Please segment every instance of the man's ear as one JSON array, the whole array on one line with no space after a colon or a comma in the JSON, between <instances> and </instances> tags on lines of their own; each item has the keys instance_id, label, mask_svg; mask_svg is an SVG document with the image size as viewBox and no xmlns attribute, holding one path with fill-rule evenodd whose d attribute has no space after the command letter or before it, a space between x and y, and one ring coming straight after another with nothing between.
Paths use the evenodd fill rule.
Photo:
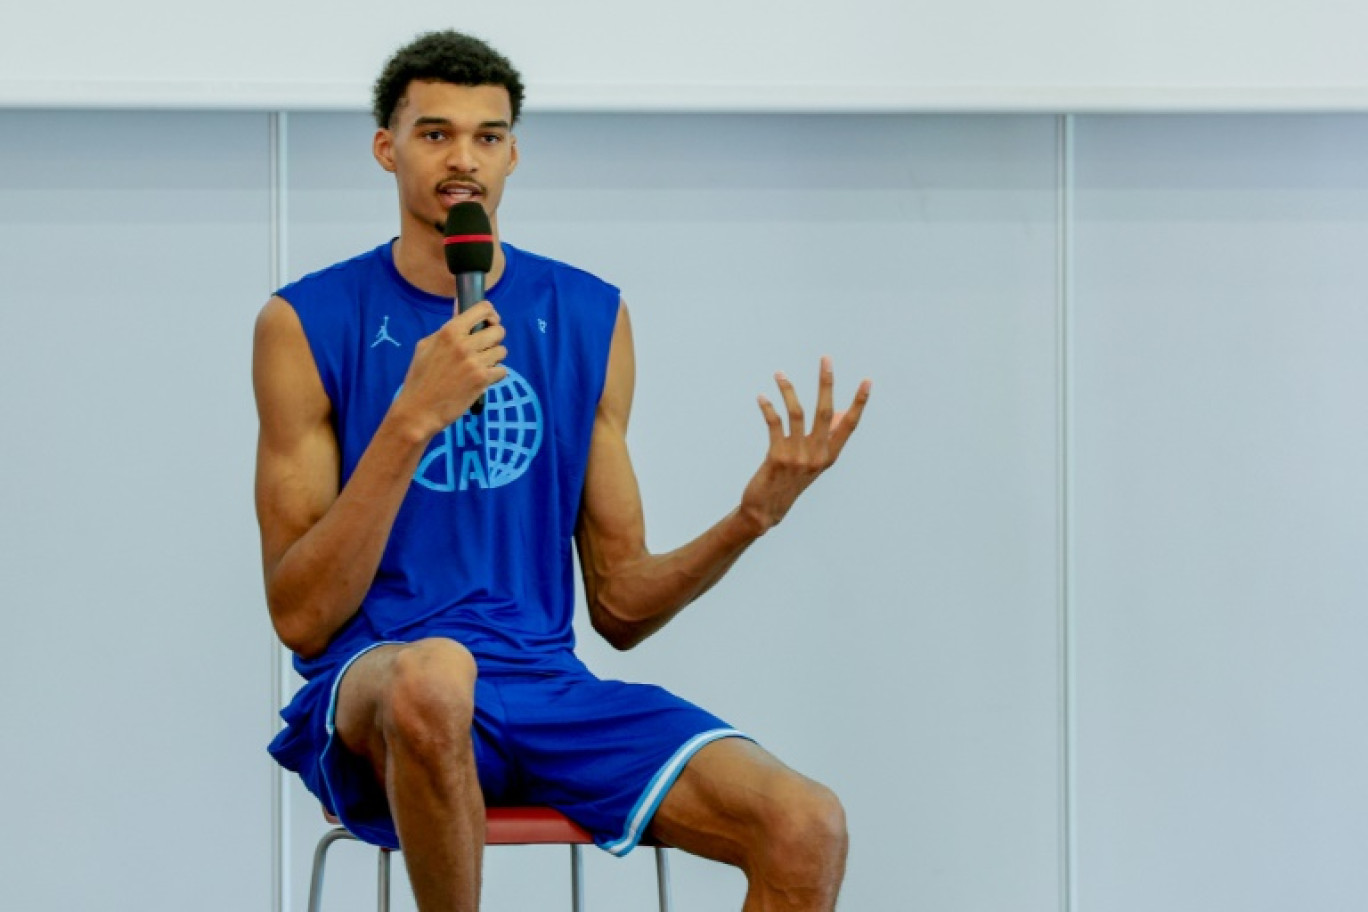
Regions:
<instances>
[{"instance_id":1,"label":"man's ear","mask_svg":"<svg viewBox=\"0 0 1368 912\"><path fill-rule=\"evenodd\" d=\"M511 175L516 168L518 164L520 156L517 142L517 138L515 134L510 134L511 151L509 167L507 173Z\"/></svg>"},{"instance_id":2,"label":"man's ear","mask_svg":"<svg viewBox=\"0 0 1368 912\"><path fill-rule=\"evenodd\" d=\"M382 128L377 130L373 140L373 156L383 169L391 173L395 173L394 149L393 134L388 128Z\"/></svg>"}]
</instances>

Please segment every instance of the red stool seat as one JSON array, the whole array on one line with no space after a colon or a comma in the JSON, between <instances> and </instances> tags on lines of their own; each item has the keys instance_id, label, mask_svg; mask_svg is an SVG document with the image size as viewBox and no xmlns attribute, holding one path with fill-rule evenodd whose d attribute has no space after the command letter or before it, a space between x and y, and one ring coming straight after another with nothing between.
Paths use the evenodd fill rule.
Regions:
<instances>
[{"instance_id":1,"label":"red stool seat","mask_svg":"<svg viewBox=\"0 0 1368 912\"><path fill-rule=\"evenodd\" d=\"M558 811L548 807L488 807L486 811L486 845L572 844L591 845L595 842L590 834ZM638 845L649 847L662 847L665 845L652 838L644 836Z\"/></svg>"},{"instance_id":2,"label":"red stool seat","mask_svg":"<svg viewBox=\"0 0 1368 912\"><path fill-rule=\"evenodd\" d=\"M589 833L558 811L548 807L488 807L486 811L486 845L538 845L542 844L591 845L593 840ZM648 837L643 837L639 845L651 847L664 845ZM324 817L330 824L340 825L338 818L325 810Z\"/></svg>"},{"instance_id":3,"label":"red stool seat","mask_svg":"<svg viewBox=\"0 0 1368 912\"><path fill-rule=\"evenodd\" d=\"M578 844L593 844L593 839L587 832L561 813L548 807L492 807L486 809L486 845Z\"/></svg>"}]
</instances>

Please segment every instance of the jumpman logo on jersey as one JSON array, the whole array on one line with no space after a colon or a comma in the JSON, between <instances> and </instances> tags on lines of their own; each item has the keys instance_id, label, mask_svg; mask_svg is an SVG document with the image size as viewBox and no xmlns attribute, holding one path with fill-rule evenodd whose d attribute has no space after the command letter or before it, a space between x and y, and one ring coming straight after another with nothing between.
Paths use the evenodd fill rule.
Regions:
<instances>
[{"instance_id":1,"label":"jumpman logo on jersey","mask_svg":"<svg viewBox=\"0 0 1368 912\"><path fill-rule=\"evenodd\" d=\"M384 342L388 341L397 347L401 346L399 342L389 335L387 327L388 327L389 315L385 315L381 326L371 347L373 348Z\"/></svg>"}]
</instances>

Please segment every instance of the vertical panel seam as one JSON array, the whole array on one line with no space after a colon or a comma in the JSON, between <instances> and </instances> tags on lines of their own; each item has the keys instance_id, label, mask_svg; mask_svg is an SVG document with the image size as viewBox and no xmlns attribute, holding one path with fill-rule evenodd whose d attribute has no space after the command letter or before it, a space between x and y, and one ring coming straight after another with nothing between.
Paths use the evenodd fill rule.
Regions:
<instances>
[{"instance_id":1,"label":"vertical panel seam","mask_svg":"<svg viewBox=\"0 0 1368 912\"><path fill-rule=\"evenodd\" d=\"M287 168L286 160L288 117L287 112L277 111L269 114L270 174L270 294L283 285L287 267L286 224L287 200L286 192ZM287 770L272 761L271 797L272 893L272 912L288 912L292 905L292 893ZM271 678L271 723L274 728L280 727L279 709L284 703L284 691L290 668L288 654L272 630L270 634Z\"/></svg>"},{"instance_id":2,"label":"vertical panel seam","mask_svg":"<svg viewBox=\"0 0 1368 912\"><path fill-rule=\"evenodd\" d=\"M1060 710L1060 901L1063 912L1077 912L1077 850L1076 717L1075 630L1072 472L1074 456L1073 446L1072 343L1074 188L1074 114L1059 114L1057 121L1057 189L1056 336L1058 537L1057 547Z\"/></svg>"}]
</instances>

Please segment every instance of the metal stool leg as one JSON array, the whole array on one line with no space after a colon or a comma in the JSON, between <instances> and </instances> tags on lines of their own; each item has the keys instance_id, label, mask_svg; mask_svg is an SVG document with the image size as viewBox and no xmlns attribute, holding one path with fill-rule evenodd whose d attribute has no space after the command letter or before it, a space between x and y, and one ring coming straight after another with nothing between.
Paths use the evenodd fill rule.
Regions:
<instances>
[{"instance_id":1,"label":"metal stool leg","mask_svg":"<svg viewBox=\"0 0 1368 912\"><path fill-rule=\"evenodd\" d=\"M657 873L658 896L660 912L671 912L670 881L668 858L665 847L657 846L655 850Z\"/></svg>"},{"instance_id":2,"label":"metal stool leg","mask_svg":"<svg viewBox=\"0 0 1368 912\"><path fill-rule=\"evenodd\" d=\"M584 896L583 859L580 845L573 844L570 846L571 856L572 912L583 912Z\"/></svg>"},{"instance_id":3,"label":"metal stool leg","mask_svg":"<svg viewBox=\"0 0 1368 912\"><path fill-rule=\"evenodd\" d=\"M391 851L383 848L378 850L379 857L377 878L378 888L378 897L377 906L378 912L389 912L390 906L390 885Z\"/></svg>"},{"instance_id":4,"label":"metal stool leg","mask_svg":"<svg viewBox=\"0 0 1368 912\"><path fill-rule=\"evenodd\" d=\"M354 837L344 829L339 827L326 833L320 840L315 850L311 875L308 905L308 912L320 912L322 896L322 887L327 850L337 841L343 839L354 839Z\"/></svg>"},{"instance_id":5,"label":"metal stool leg","mask_svg":"<svg viewBox=\"0 0 1368 912\"><path fill-rule=\"evenodd\" d=\"M307 911L312 912L320 912L322 899L323 883L327 852L334 843L340 840L357 840L357 838L343 828L339 827L324 834L315 849L311 875ZM377 887L377 912L390 912L390 892L391 851L387 849L378 849Z\"/></svg>"}]
</instances>

